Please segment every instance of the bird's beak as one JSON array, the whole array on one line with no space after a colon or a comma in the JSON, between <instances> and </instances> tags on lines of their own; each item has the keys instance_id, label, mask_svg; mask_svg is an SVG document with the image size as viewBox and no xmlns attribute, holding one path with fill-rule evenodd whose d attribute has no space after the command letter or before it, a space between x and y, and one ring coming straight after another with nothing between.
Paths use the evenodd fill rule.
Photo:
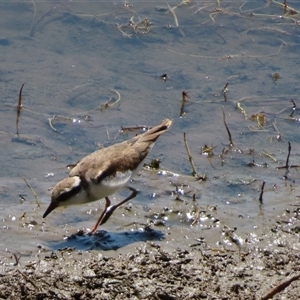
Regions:
<instances>
[{"instance_id":1,"label":"bird's beak","mask_svg":"<svg viewBox=\"0 0 300 300\"><path fill-rule=\"evenodd\" d=\"M57 203L53 201L52 200L49 206L43 215L43 219L44 218L52 211L57 207L58 207Z\"/></svg>"}]
</instances>

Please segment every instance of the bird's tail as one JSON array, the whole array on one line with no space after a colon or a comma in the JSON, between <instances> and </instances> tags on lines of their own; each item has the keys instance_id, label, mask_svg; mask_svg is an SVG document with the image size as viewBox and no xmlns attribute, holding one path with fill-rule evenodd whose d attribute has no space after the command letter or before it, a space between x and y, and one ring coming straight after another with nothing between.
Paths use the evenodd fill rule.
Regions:
<instances>
[{"instance_id":1,"label":"bird's tail","mask_svg":"<svg viewBox=\"0 0 300 300\"><path fill-rule=\"evenodd\" d=\"M139 142L150 142L154 143L160 135L167 131L170 126L171 126L172 122L172 120L168 119L164 119L161 124L158 125L153 127L148 131L140 135L135 137L134 140L136 137L138 141L139 139Z\"/></svg>"}]
</instances>

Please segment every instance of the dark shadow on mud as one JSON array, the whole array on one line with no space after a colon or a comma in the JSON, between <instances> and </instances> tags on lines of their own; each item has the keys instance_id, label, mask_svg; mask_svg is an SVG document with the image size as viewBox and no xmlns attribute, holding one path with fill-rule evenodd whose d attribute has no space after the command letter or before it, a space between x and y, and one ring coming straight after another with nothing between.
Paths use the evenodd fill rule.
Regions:
<instances>
[{"instance_id":1,"label":"dark shadow on mud","mask_svg":"<svg viewBox=\"0 0 300 300\"><path fill-rule=\"evenodd\" d=\"M65 239L64 241L59 241L49 242L45 245L52 250L57 250L67 248L74 248L78 250L115 250L135 242L158 241L164 239L164 234L160 231L155 230L147 228L147 230L142 230L119 232L109 232L102 230L98 231L94 234L86 233L82 230L75 234L73 234Z\"/></svg>"}]
</instances>

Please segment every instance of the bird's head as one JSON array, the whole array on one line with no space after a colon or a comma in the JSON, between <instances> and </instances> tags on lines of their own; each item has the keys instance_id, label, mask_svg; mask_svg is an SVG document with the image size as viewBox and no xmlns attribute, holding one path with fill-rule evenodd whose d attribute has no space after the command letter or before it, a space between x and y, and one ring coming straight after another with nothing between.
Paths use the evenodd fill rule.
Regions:
<instances>
[{"instance_id":1,"label":"bird's head","mask_svg":"<svg viewBox=\"0 0 300 300\"><path fill-rule=\"evenodd\" d=\"M67 206L77 204L78 200L76 196L78 196L82 190L83 189L82 184L82 182L79 176L72 176L74 177L69 177L62 180L53 187L51 198L51 202L47 209L43 215L43 219L44 218L52 211L56 208L62 206Z\"/></svg>"}]
</instances>

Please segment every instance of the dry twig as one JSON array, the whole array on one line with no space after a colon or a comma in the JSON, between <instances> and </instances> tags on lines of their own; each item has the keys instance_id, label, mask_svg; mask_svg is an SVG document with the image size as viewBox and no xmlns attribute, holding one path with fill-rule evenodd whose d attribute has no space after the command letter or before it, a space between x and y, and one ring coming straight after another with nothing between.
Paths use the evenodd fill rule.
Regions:
<instances>
[{"instance_id":1,"label":"dry twig","mask_svg":"<svg viewBox=\"0 0 300 300\"><path fill-rule=\"evenodd\" d=\"M279 284L274 288L269 291L266 295L261 298L261 300L267 300L272 298L277 294L282 291L286 288L294 281L299 279L300 278L300 274L298 274L287 280L282 282Z\"/></svg>"}]
</instances>

